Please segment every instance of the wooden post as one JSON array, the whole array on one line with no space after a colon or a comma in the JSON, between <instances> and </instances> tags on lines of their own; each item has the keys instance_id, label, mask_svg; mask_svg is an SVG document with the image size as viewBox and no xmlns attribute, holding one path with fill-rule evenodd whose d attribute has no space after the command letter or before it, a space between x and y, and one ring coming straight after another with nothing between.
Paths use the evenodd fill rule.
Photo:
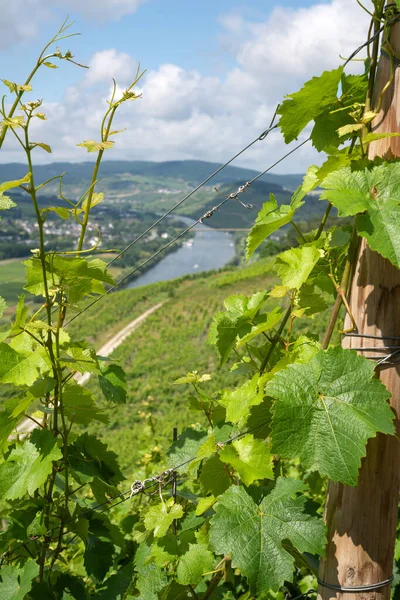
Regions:
<instances>
[{"instance_id":1,"label":"wooden post","mask_svg":"<svg viewBox=\"0 0 400 600\"><path fill-rule=\"evenodd\" d=\"M357 489L340 484L329 484L325 515L328 531L327 557L320 565L320 580L343 587L363 586L387 580L392 574L400 482L400 441L393 436L379 435L368 443L366 457L362 462ZM350 295L349 304L360 334L376 336L400 336L400 272L390 262L368 248L366 242L362 239ZM381 111L374 123L373 132L396 132L400 130L400 69L397 65L393 84L385 95ZM391 404L396 414L397 435L400 436L399 418L400 414L400 366L383 366L378 369L379 376L392 395ZM373 592L343 593L320 585L318 599L336 598L343 600L388 600L390 596L390 584ZM394 137L373 142L370 147L370 158L381 155L387 159L400 156L400 137ZM393 345L397 342L387 338L383 344L380 340L346 337L343 344L347 348ZM390 61L384 54L380 59L377 75L375 102L380 91L390 77ZM400 23L396 23L392 28L391 42L395 53L400 54ZM348 316L346 326L351 326Z\"/></svg>"}]
</instances>

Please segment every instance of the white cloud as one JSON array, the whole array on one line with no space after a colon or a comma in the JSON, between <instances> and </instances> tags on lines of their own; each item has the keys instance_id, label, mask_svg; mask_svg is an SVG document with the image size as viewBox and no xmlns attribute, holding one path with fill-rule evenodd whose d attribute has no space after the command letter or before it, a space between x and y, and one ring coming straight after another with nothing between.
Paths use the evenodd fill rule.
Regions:
<instances>
[{"instance_id":1,"label":"white cloud","mask_svg":"<svg viewBox=\"0 0 400 600\"><path fill-rule=\"evenodd\" d=\"M47 0L1 0L1 25L0 48L6 48L12 46L21 41L26 41L36 36L41 25L52 16L51 8L60 7L69 13L74 12L98 21L113 20L118 20L122 17L135 12L146 0L67 0L52 0L50 4Z\"/></svg>"},{"instance_id":2,"label":"white cloud","mask_svg":"<svg viewBox=\"0 0 400 600\"><path fill-rule=\"evenodd\" d=\"M339 54L348 54L364 40L369 22L357 5L347 0L331 0L331 2L291 11L275 10L263 24L245 21L235 14L224 19L225 32L230 36L234 34L237 45L232 49L236 63L224 77L211 77L171 64L165 64L147 73L139 83L143 98L124 106L116 119L116 129L127 128L125 133L115 138L116 146L105 155L107 159L131 159L154 160L199 159L217 162L224 161L263 131L268 125L277 104L285 94L295 91L304 81L326 69L332 69L340 63ZM126 87L136 71L136 62L127 54L110 48L95 54L90 61L90 67L79 84L66 90L62 107L55 104L47 107L49 121L37 123L37 133L54 148L54 159L79 161L94 158L75 144L83 139L98 139L100 123L110 89L110 78L115 75L120 89ZM278 132L274 132L266 141L258 143L237 163L262 170L287 150ZM311 148L306 147L279 167L280 172L302 172L311 161L319 159ZM10 161L22 158L11 147L8 156L0 159ZM47 163L50 157L37 151L37 159ZM244 38L240 43L238 32L242 32Z\"/></svg>"},{"instance_id":3,"label":"white cloud","mask_svg":"<svg viewBox=\"0 0 400 600\"><path fill-rule=\"evenodd\" d=\"M88 65L89 69L86 75L85 82L88 85L101 82L110 82L112 78L120 82L127 84L133 77L137 67L135 62L129 54L122 52L118 53L115 49L109 49L95 53L90 60Z\"/></svg>"},{"instance_id":4,"label":"white cloud","mask_svg":"<svg viewBox=\"0 0 400 600\"><path fill-rule=\"evenodd\" d=\"M108 19L117 20L126 15L134 13L140 5L147 1L145 0L69 0L68 3L69 10L78 11L84 15L97 20L103 20ZM56 0L56 4L63 6L65 6L65 0Z\"/></svg>"},{"instance_id":5,"label":"white cloud","mask_svg":"<svg viewBox=\"0 0 400 600\"><path fill-rule=\"evenodd\" d=\"M1 25L0 48L5 48L22 40L28 40L34 37L37 33L40 22L49 16L45 3L40 0L11 0L13 1L4 0L1 4Z\"/></svg>"}]
</instances>

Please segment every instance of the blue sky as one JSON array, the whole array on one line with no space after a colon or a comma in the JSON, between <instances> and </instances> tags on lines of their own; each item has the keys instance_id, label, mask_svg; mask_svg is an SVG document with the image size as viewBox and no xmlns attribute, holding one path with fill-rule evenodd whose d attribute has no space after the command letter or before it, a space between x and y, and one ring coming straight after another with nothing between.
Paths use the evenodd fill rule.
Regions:
<instances>
[{"instance_id":1,"label":"blue sky","mask_svg":"<svg viewBox=\"0 0 400 600\"><path fill-rule=\"evenodd\" d=\"M96 135L95 115L100 114L109 90L111 76L115 74L121 87L127 85L138 61L148 72L141 84L144 98L123 115L129 136L107 158L162 160L188 158L221 161L265 128L276 104L285 93L294 92L304 80L326 68L334 68L339 62L338 53L349 51L364 38L367 21L354 0L200 0L54 0L51 4L44 0L15 0L5 8L5 34L0 41L0 77L22 83L44 41L50 38L68 12L75 24L73 30L83 34L60 44L62 50L70 48L78 61L91 66L90 73L64 63L59 70L43 69L35 81L33 97L44 97L49 120L37 128L44 140L52 144L54 160L91 160L75 147L80 138L90 139ZM242 159L241 163L256 168L284 148L276 135L267 151L259 149ZM281 167L280 171L298 171L314 156L306 149L301 158ZM12 143L0 156L2 162L19 159L19 150ZM38 162L49 162L49 155L37 155ZM20 20L22 7L27 18Z\"/></svg>"}]
</instances>

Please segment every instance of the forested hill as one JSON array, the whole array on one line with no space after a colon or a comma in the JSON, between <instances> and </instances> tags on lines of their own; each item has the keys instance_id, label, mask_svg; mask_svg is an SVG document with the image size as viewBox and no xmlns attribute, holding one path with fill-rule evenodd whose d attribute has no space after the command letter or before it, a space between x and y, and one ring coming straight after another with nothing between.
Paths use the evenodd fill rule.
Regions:
<instances>
[{"instance_id":1,"label":"forested hill","mask_svg":"<svg viewBox=\"0 0 400 600\"><path fill-rule=\"evenodd\" d=\"M101 165L97 190L105 193L105 200L100 210L120 210L133 209L140 214L145 213L158 214L163 213L172 208L220 166L216 163L189 160L185 161L153 162L137 161L106 161ZM240 199L253 206L253 210L247 210L236 201L230 203L218 212L206 223L213 227L248 228L252 226L255 218L263 203L267 201L272 192L275 196L278 204L289 204L293 190L302 182L302 174L279 175L267 174L254 183ZM226 196L237 190L238 186L254 178L258 172L229 165L179 207L178 213L197 219L221 200L217 193ZM35 182L40 183L64 173L63 184L63 193L69 198L77 200L89 186L92 176L93 162L81 163L55 163L35 166ZM304 207L296 215L296 220L308 221L321 216L325 210L325 202L320 202L317 196L309 196ZM15 163L0 165L0 181L17 179L26 175L26 166ZM59 195L59 180L56 179L40 191L42 205L58 203L63 205L63 200L56 200ZM20 196L14 198L24 215L29 214L29 208Z\"/></svg>"},{"instance_id":2,"label":"forested hill","mask_svg":"<svg viewBox=\"0 0 400 600\"><path fill-rule=\"evenodd\" d=\"M218 168L221 164L195 160L156 162L144 161L104 161L101 166L100 176L108 178L114 176L119 177L124 174L149 178L166 178L179 179L192 184L198 184ZM71 163L65 162L59 162L35 166L36 177L40 180L48 179L63 172L67 173L65 180L68 184L82 184L90 182L93 166L92 162ZM238 181L245 182L257 175L257 171L235 166L228 166L216 176L215 181L219 183L230 183ZM302 180L303 174L266 174L261 180L289 190L294 190ZM7 164L0 164L0 180L16 179L24 175L26 171L26 166L18 163L11 163Z\"/></svg>"}]
</instances>

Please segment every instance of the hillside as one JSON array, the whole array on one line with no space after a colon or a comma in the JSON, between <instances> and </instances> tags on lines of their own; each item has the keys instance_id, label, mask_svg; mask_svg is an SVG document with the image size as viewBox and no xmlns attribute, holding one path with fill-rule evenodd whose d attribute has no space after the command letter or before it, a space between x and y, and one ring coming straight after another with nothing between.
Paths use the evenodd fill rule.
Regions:
<instances>
[{"instance_id":1,"label":"hillside","mask_svg":"<svg viewBox=\"0 0 400 600\"><path fill-rule=\"evenodd\" d=\"M194 184L200 183L214 171L222 165L218 163L192 160L157 162L143 161L106 161L102 162L100 172L102 178L129 176L141 176L155 180L168 178L180 180ZM76 186L89 182L93 166L92 162L71 163L65 162L58 162L45 165L36 165L35 170L38 181L43 181L64 172L68 174L64 181L67 185ZM257 171L245 168L233 166L228 166L216 176L215 183L230 183L237 180L246 181L257 175ZM274 184L280 188L293 191L302 180L304 174L267 174L262 177L261 181ZM15 179L23 176L26 172L25 165L17 163L0 164L0 180Z\"/></svg>"},{"instance_id":2,"label":"hillside","mask_svg":"<svg viewBox=\"0 0 400 600\"><path fill-rule=\"evenodd\" d=\"M177 427L180 432L188 424L197 422L198 413L190 411L189 404L191 392L189 386L176 386L173 381L193 370L212 374L212 380L207 385L207 393L212 394L225 387L234 385L243 376L230 371L231 363L221 368L216 354L207 341L209 328L213 315L222 308L224 299L230 295L239 293L250 295L256 291L270 289L276 281L273 269L273 259L259 261L243 268L232 268L206 274L115 293L98 304L94 310L89 310L82 320L74 321L69 329L71 335L81 338L87 337L98 348L117 331L150 307L160 302L164 303L162 307L148 318L112 355L112 359L118 361L127 373L128 404L118 406L109 413L109 425L98 424L90 426L119 456L127 477L136 476L149 461L150 455L154 470L158 468L157 462L171 441L173 427ZM310 330L317 335L322 328L323 316L315 320L310 320ZM93 380L90 384L95 389L96 384ZM271 308L277 300L271 300Z\"/></svg>"},{"instance_id":3,"label":"hillside","mask_svg":"<svg viewBox=\"0 0 400 600\"><path fill-rule=\"evenodd\" d=\"M105 192L105 200L95 213L112 210L134 210L140 213L163 213L175 206L179 202L202 181L219 167L219 164L200 161L173 161L160 163L140 161L107 161L102 163L97 190ZM242 201L253 206L253 210L247 210L236 201L229 203L207 223L212 227L247 228L252 227L256 214L272 192L280 204L290 202L292 192L302 180L302 175L293 174L285 175L267 174L255 182L241 197ZM256 176L258 172L238 167L228 166L206 185L197 192L179 208L178 213L197 219L218 203L221 195L228 195L246 182ZM35 177L39 183L66 172L63 181L63 189L65 196L77 200L88 186L91 178L92 163L56 163L35 166ZM296 215L297 220L308 220L322 215L325 210L326 204L313 195L306 199L306 204ZM26 174L26 167L20 163L0 165L0 180L15 179ZM45 207L49 202L64 205L63 201L58 199L59 183L56 179L42 190L41 202ZM11 194L20 206L20 216L29 217L32 211L27 198Z\"/></svg>"}]
</instances>

